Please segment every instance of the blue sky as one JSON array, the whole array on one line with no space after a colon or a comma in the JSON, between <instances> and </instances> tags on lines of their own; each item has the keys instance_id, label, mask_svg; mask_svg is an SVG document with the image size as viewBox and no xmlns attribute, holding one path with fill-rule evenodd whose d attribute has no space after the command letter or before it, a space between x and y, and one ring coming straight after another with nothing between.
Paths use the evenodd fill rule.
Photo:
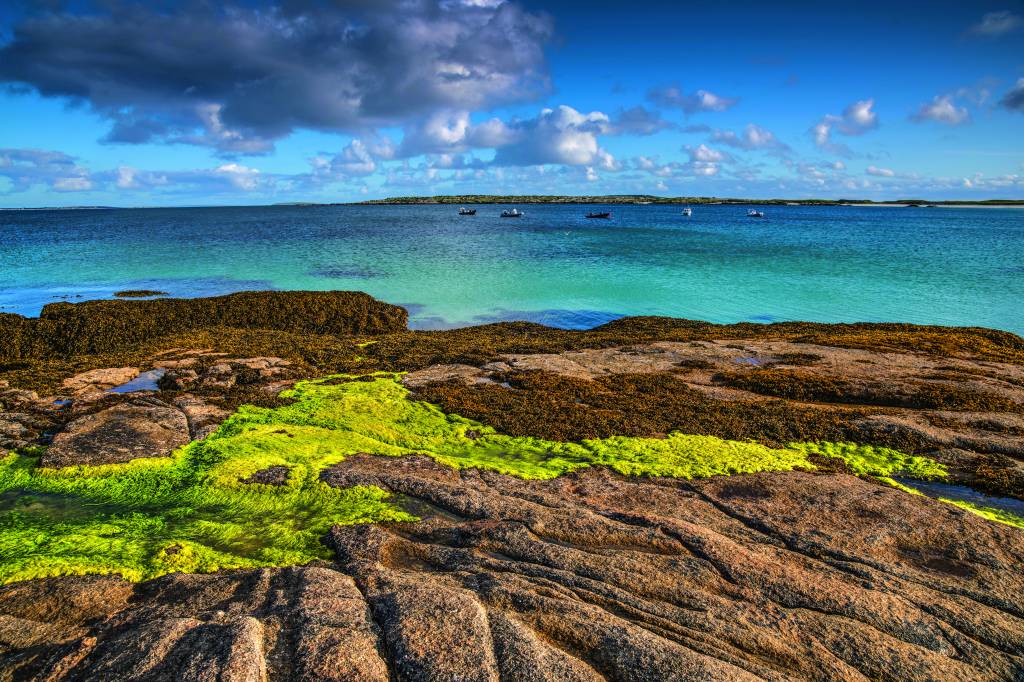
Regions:
<instances>
[{"instance_id":1,"label":"blue sky","mask_svg":"<svg viewBox=\"0 0 1024 682\"><path fill-rule=\"evenodd\" d=\"M0 206L256 204L295 201L345 201L401 195L481 193L562 194L646 193L678 196L925 198L1024 198L1024 7L1020 2L840 3L787 3L784 10L766 3L539 3L490 0L397 0L340 2L285 0L281 3L7 3L0 14Z\"/></svg>"}]
</instances>

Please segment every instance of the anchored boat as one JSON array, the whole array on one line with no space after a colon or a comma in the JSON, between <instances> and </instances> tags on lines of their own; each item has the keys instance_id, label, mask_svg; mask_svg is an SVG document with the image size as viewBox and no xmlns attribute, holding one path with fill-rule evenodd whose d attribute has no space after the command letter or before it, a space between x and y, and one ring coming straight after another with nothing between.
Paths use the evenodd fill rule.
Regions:
<instances>
[{"instance_id":1,"label":"anchored boat","mask_svg":"<svg viewBox=\"0 0 1024 682\"><path fill-rule=\"evenodd\" d=\"M758 218L764 218L764 212L753 209L749 209L747 213L747 217Z\"/></svg>"},{"instance_id":2,"label":"anchored boat","mask_svg":"<svg viewBox=\"0 0 1024 682\"><path fill-rule=\"evenodd\" d=\"M469 209L462 206L457 213L461 216L472 216L476 214L477 210L475 209Z\"/></svg>"},{"instance_id":3,"label":"anchored boat","mask_svg":"<svg viewBox=\"0 0 1024 682\"><path fill-rule=\"evenodd\" d=\"M692 208L691 208L687 206L682 209L682 215L688 217L692 216Z\"/></svg>"},{"instance_id":4,"label":"anchored boat","mask_svg":"<svg viewBox=\"0 0 1024 682\"><path fill-rule=\"evenodd\" d=\"M517 218L521 217L525 214L514 207L513 209L509 210L507 209L502 211L501 216L503 218Z\"/></svg>"},{"instance_id":5,"label":"anchored boat","mask_svg":"<svg viewBox=\"0 0 1024 682\"><path fill-rule=\"evenodd\" d=\"M586 214L586 218L591 219L607 219L611 217L611 212L592 212Z\"/></svg>"}]
</instances>

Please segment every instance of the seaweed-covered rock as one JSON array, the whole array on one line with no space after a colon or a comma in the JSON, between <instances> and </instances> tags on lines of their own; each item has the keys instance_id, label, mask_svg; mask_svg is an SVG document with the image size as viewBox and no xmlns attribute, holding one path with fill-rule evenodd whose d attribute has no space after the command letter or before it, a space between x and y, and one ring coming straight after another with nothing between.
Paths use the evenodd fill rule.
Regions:
<instances>
[{"instance_id":1,"label":"seaweed-covered rock","mask_svg":"<svg viewBox=\"0 0 1024 682\"><path fill-rule=\"evenodd\" d=\"M408 315L402 307L381 302L362 292L300 292L268 291L264 292L243 292L224 296L194 299L108 300L47 304L37 319L0 313L0 359L65 357L86 354L122 352L160 336L192 330L226 328L281 330L295 333L349 335L372 335L406 331Z\"/></svg>"},{"instance_id":2,"label":"seaweed-covered rock","mask_svg":"<svg viewBox=\"0 0 1024 682\"><path fill-rule=\"evenodd\" d=\"M144 399L126 402L73 420L56 436L41 458L41 466L58 467L83 464L88 465L116 463L144 457L156 457L165 456L191 441L188 420L182 411L155 399Z\"/></svg>"}]
</instances>

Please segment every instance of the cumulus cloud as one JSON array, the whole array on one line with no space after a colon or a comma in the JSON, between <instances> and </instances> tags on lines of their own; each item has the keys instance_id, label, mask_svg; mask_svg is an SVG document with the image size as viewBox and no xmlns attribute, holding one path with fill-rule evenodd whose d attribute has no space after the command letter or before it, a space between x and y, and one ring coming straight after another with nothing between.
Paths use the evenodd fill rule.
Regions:
<instances>
[{"instance_id":1,"label":"cumulus cloud","mask_svg":"<svg viewBox=\"0 0 1024 682\"><path fill-rule=\"evenodd\" d=\"M399 157L408 157L423 154L448 154L462 152L472 148L494 148L510 144L517 139L517 132L499 119L493 118L476 125L471 124L469 111L442 110L433 113L405 128L402 142L397 152Z\"/></svg>"},{"instance_id":2,"label":"cumulus cloud","mask_svg":"<svg viewBox=\"0 0 1024 682\"><path fill-rule=\"evenodd\" d=\"M993 38L1002 36L1019 30L1024 24L1024 20L1013 12L1004 10L984 14L979 23L974 25L968 30L969 34L979 37Z\"/></svg>"},{"instance_id":3,"label":"cumulus cloud","mask_svg":"<svg viewBox=\"0 0 1024 682\"><path fill-rule=\"evenodd\" d=\"M685 166L692 174L700 176L710 176L717 175L720 171L722 163L733 160L729 155L721 151L711 148L704 144L701 144L694 148L685 148L690 157L689 163Z\"/></svg>"},{"instance_id":4,"label":"cumulus cloud","mask_svg":"<svg viewBox=\"0 0 1024 682\"><path fill-rule=\"evenodd\" d=\"M949 125L959 125L970 120L970 114L966 108L955 103L953 96L948 95L937 96L929 103L922 104L918 111L911 115L911 120L918 122L932 121Z\"/></svg>"},{"instance_id":5,"label":"cumulus cloud","mask_svg":"<svg viewBox=\"0 0 1024 682\"><path fill-rule=\"evenodd\" d=\"M611 171L617 167L615 159L599 145L598 134L609 131L611 125L609 117L601 112L582 113L564 104L554 109L544 108L536 118L511 122L509 126L513 134L513 141L498 149L494 161L495 166L513 166L551 164L563 164L573 166L598 166Z\"/></svg>"},{"instance_id":6,"label":"cumulus cloud","mask_svg":"<svg viewBox=\"0 0 1024 682\"><path fill-rule=\"evenodd\" d=\"M877 167L873 165L869 165L864 172L869 175L879 177L895 177L896 174L892 169Z\"/></svg>"},{"instance_id":7,"label":"cumulus cloud","mask_svg":"<svg viewBox=\"0 0 1024 682\"><path fill-rule=\"evenodd\" d=\"M1019 78L1016 83L1000 100L1000 106L1012 111L1024 112L1024 78Z\"/></svg>"},{"instance_id":8,"label":"cumulus cloud","mask_svg":"<svg viewBox=\"0 0 1024 682\"><path fill-rule=\"evenodd\" d=\"M848 156L852 153L847 146L833 141L832 136L834 132L849 136L858 136L878 127L878 115L873 111L874 99L867 99L854 102L847 106L841 115L827 114L816 124L812 127L810 132L815 143L820 148L838 154Z\"/></svg>"},{"instance_id":9,"label":"cumulus cloud","mask_svg":"<svg viewBox=\"0 0 1024 682\"><path fill-rule=\"evenodd\" d=\"M102 3L94 13L40 12L15 25L12 36L0 50L0 81L32 87L42 95L86 104L112 122L108 141L137 143L155 140L208 145L228 153L253 153L268 150L273 141L298 128L361 133L378 126L402 124L437 109L469 110L529 99L549 90L543 49L553 33L548 16L527 11L513 2L440 2L436 0L387 0L339 4L286 1L279 5L244 3L198 3L187 12L161 12L157 3Z\"/></svg>"},{"instance_id":10,"label":"cumulus cloud","mask_svg":"<svg viewBox=\"0 0 1024 682\"><path fill-rule=\"evenodd\" d=\"M679 86L672 85L655 88L648 92L647 98L656 105L668 108L680 108L688 115L706 111L719 112L724 111L736 105L740 99L735 97L723 97L707 90L701 89L691 93L684 92Z\"/></svg>"},{"instance_id":11,"label":"cumulus cloud","mask_svg":"<svg viewBox=\"0 0 1024 682\"><path fill-rule=\"evenodd\" d=\"M789 151L789 147L780 141L773 133L758 125L752 123L747 125L741 133L725 130L716 130L713 135L713 140L719 143L736 148L748 150L770 150L783 153Z\"/></svg>"}]
</instances>

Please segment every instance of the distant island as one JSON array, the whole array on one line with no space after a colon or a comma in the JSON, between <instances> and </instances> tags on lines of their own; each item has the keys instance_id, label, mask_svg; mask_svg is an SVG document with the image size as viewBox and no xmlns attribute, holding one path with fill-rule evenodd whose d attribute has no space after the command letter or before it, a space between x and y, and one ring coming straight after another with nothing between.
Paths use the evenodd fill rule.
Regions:
<instances>
[{"instance_id":1,"label":"distant island","mask_svg":"<svg viewBox=\"0 0 1024 682\"><path fill-rule=\"evenodd\" d=\"M975 201L931 201L923 199L900 199L888 201L875 201L863 199L756 199L705 197L663 197L652 195L607 195L585 196L557 195L448 195L423 197L394 197L354 202L359 205L402 204L636 204L717 204L798 205L867 205L890 206L1024 206L1024 200L994 199Z\"/></svg>"}]
</instances>

